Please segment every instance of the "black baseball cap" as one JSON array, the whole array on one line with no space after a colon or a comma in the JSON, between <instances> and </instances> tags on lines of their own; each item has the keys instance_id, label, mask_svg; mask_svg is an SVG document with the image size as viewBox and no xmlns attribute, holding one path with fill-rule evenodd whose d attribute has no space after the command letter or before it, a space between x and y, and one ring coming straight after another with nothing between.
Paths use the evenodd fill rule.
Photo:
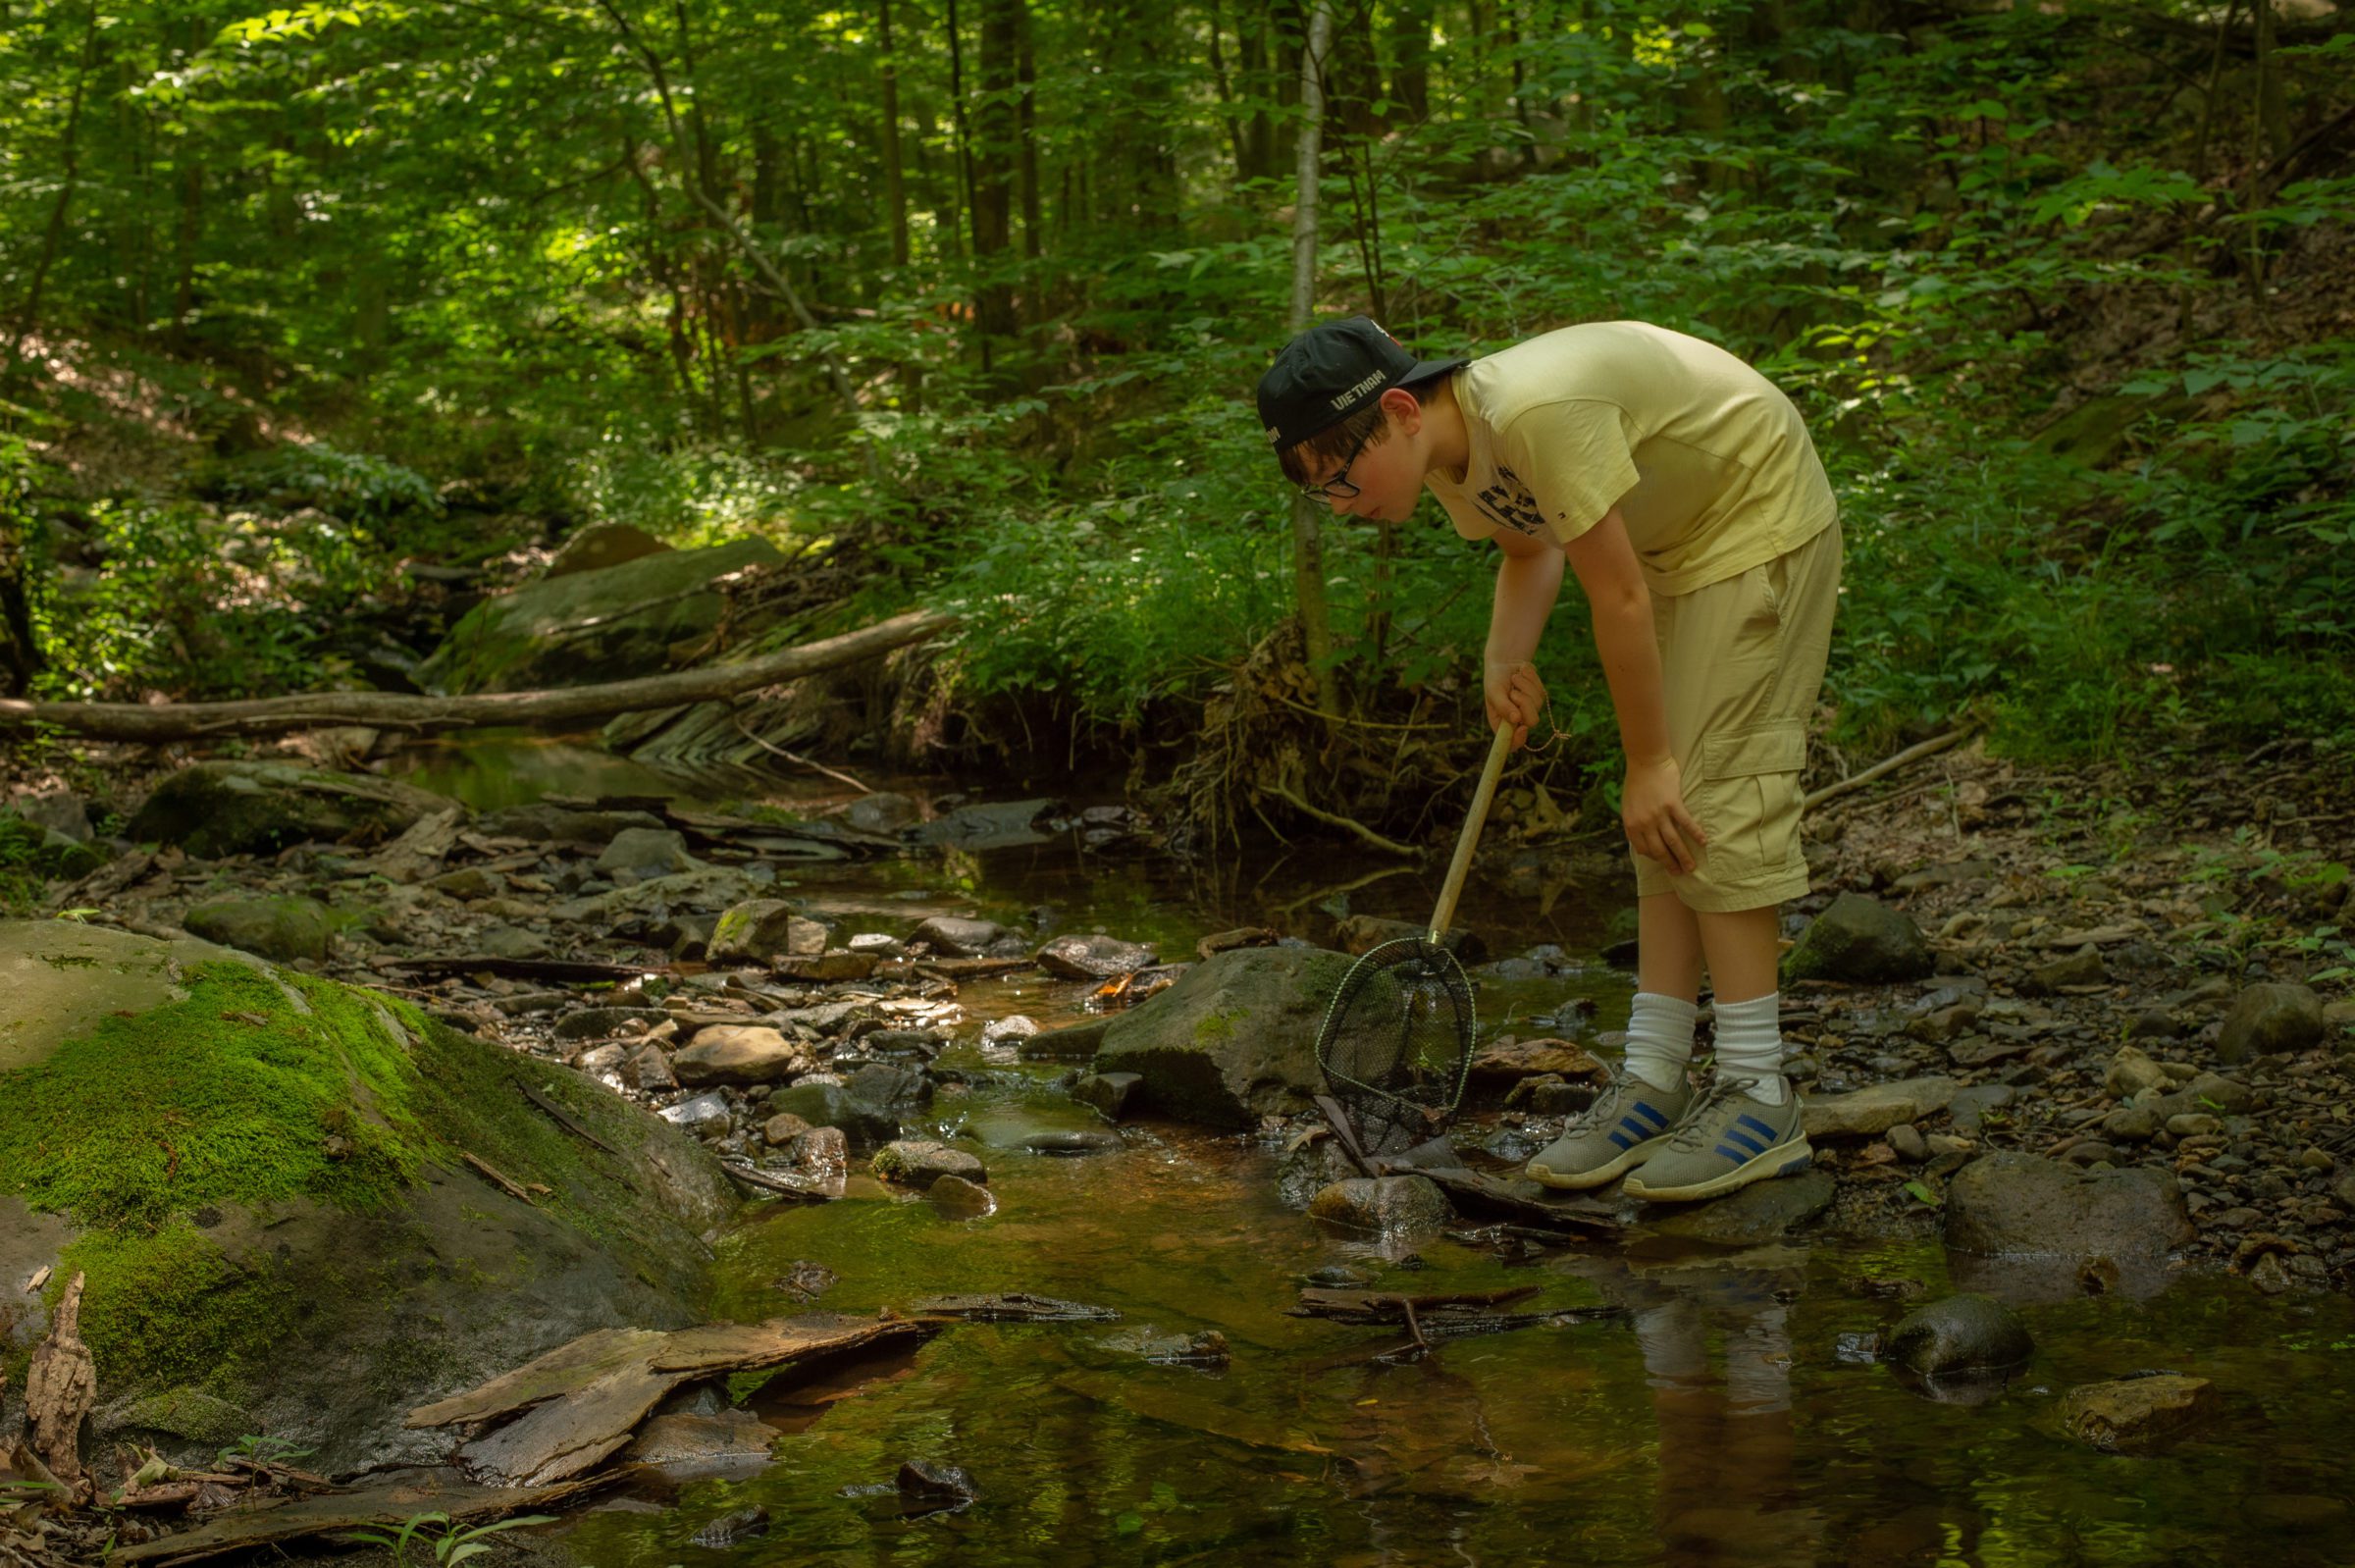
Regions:
<instances>
[{"instance_id":1,"label":"black baseball cap","mask_svg":"<svg viewBox=\"0 0 2355 1568\"><path fill-rule=\"evenodd\" d=\"M1349 416L1387 391L1440 376L1469 362L1466 358L1420 361L1369 317L1357 316L1313 327L1291 339L1257 385L1258 408L1271 445L1281 452Z\"/></svg>"}]
</instances>

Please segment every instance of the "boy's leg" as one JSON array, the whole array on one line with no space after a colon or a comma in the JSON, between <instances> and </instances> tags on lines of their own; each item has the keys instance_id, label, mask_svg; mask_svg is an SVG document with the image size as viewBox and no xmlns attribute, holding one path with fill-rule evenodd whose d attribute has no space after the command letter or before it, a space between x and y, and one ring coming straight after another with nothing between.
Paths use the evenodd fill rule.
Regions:
<instances>
[{"instance_id":1,"label":"boy's leg","mask_svg":"<svg viewBox=\"0 0 2355 1568\"><path fill-rule=\"evenodd\" d=\"M1694 1100L1685 1073L1694 1046L1698 1010L1696 1005L1703 949L1701 930L1693 914L1672 892L1639 900L1639 979L1628 1024L1623 1071L1555 1141L1529 1162L1526 1174L1544 1185L1572 1190L1597 1186L1618 1178L1660 1146Z\"/></svg>"}]
</instances>

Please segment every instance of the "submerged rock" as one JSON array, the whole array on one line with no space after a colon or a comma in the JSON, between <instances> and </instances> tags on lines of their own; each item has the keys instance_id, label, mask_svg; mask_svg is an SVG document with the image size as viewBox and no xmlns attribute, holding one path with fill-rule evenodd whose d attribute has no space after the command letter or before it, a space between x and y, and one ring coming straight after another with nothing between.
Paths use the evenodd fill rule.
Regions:
<instances>
[{"instance_id":1,"label":"submerged rock","mask_svg":"<svg viewBox=\"0 0 2355 1568\"><path fill-rule=\"evenodd\" d=\"M2024 1363L2035 1349L2031 1338L2013 1311L1991 1296L1965 1292L1923 1306L1903 1319L1887 1340L1887 1358L1923 1377L2003 1370Z\"/></svg>"},{"instance_id":2,"label":"submerged rock","mask_svg":"<svg viewBox=\"0 0 2355 1568\"><path fill-rule=\"evenodd\" d=\"M1785 981L1814 978L1869 982L1914 980L1932 974L1935 961L1922 934L1910 915L1861 895L1844 892L1807 926L1781 965Z\"/></svg>"},{"instance_id":3,"label":"submerged rock","mask_svg":"<svg viewBox=\"0 0 2355 1568\"><path fill-rule=\"evenodd\" d=\"M1122 1119L1136 1088L1143 1081L1141 1075L1133 1072L1087 1073L1073 1082L1071 1092L1073 1098L1095 1109L1109 1119L1117 1122Z\"/></svg>"},{"instance_id":4,"label":"submerged rock","mask_svg":"<svg viewBox=\"0 0 2355 1568\"><path fill-rule=\"evenodd\" d=\"M1356 1177L1335 1181L1318 1191L1308 1206L1309 1218L1346 1228L1388 1234L1437 1229L1453 1220L1453 1210L1444 1194L1430 1178L1415 1174L1372 1178Z\"/></svg>"},{"instance_id":5,"label":"submerged rock","mask_svg":"<svg viewBox=\"0 0 2355 1568\"><path fill-rule=\"evenodd\" d=\"M964 1507L979 1497L979 1487L962 1467L911 1460L903 1464L896 1478L896 1485L905 1504L913 1513Z\"/></svg>"},{"instance_id":6,"label":"submerged rock","mask_svg":"<svg viewBox=\"0 0 2355 1568\"><path fill-rule=\"evenodd\" d=\"M2214 1411L2218 1402L2209 1380L2170 1373L2074 1387L2062 1399L2058 1418L2066 1434L2104 1451L2146 1450L2174 1439Z\"/></svg>"},{"instance_id":7,"label":"submerged rock","mask_svg":"<svg viewBox=\"0 0 2355 1568\"><path fill-rule=\"evenodd\" d=\"M166 1436L167 1456L210 1458L224 1423L311 1448L320 1471L445 1459L457 1437L403 1429L409 1407L506 1371L592 1329L697 1322L710 1260L700 1236L734 1205L717 1166L679 1132L558 1067L478 1042L434 1022L406 1003L293 973L196 939L168 943L90 925L0 921L0 1280L87 1275L80 1329L97 1362L99 1440L131 1425ZM19 1352L43 1325L41 1312L0 1314L0 1356ZM574 1135L515 1091L520 1082L559 1107L615 1153ZM515 1197L464 1163L470 1153L542 1200Z\"/></svg>"}]
</instances>

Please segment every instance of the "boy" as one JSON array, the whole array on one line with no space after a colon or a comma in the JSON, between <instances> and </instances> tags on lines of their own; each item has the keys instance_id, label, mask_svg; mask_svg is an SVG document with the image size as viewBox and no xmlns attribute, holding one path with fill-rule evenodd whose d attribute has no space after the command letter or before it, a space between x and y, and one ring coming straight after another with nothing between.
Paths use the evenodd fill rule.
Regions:
<instances>
[{"instance_id":1,"label":"boy","mask_svg":"<svg viewBox=\"0 0 2355 1568\"><path fill-rule=\"evenodd\" d=\"M1798 832L1806 721L1820 688L1837 592L1841 540L1832 489L1795 407L1771 383L1730 353L1687 336L1636 322L1584 324L1544 335L1482 360L1420 361L1362 316L1310 329L1285 346L1257 389L1262 423L1289 478L1339 513L1405 522L1428 488L1467 540L1492 539L1501 553L1485 661L1484 694L1490 724L1512 721L1517 749L1541 711L1544 693L1531 660L1566 567L1585 592L1627 762L1622 813L1639 879L1639 975L1622 1072L1528 1172L1554 1188L1595 1188L1625 1176L1628 1194L1657 1202L1708 1198L1810 1163L1798 1096L1782 1074L1776 971L1780 903L1808 889ZM1698 1096L1687 1082L1704 959L1715 996L1716 1083Z\"/></svg>"}]
</instances>

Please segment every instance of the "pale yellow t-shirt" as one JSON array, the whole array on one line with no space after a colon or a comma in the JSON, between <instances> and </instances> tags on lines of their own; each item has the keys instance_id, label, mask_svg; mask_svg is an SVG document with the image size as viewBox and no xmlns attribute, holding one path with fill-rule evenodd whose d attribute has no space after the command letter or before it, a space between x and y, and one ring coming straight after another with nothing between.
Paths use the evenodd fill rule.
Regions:
<instances>
[{"instance_id":1,"label":"pale yellow t-shirt","mask_svg":"<svg viewBox=\"0 0 2355 1568\"><path fill-rule=\"evenodd\" d=\"M1806 543L1834 520L1837 502L1799 412L1784 393L1741 359L1701 340L1639 322L1582 324L1548 333L1478 361L1457 374L1453 388L1469 434L1470 459L1461 481L1435 471L1425 479L1465 539L1487 539L1506 528L1565 545L1587 532L1616 503L1652 592L1676 596L1732 577Z\"/></svg>"}]
</instances>

